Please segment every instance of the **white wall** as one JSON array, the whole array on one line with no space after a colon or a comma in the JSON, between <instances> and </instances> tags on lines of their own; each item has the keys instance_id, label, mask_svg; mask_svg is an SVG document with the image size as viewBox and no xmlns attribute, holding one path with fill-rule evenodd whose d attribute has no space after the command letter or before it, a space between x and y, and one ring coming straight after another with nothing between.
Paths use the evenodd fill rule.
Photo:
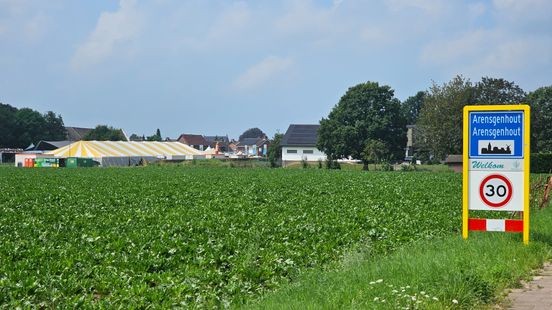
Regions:
<instances>
[{"instance_id":1,"label":"white wall","mask_svg":"<svg viewBox=\"0 0 552 310\"><path fill-rule=\"evenodd\" d=\"M311 162L321 160L323 161L326 160L326 155L315 147L305 147L297 146L299 147L283 146L282 149L282 161L298 161L305 160ZM291 151L295 150L297 153L289 153L290 149ZM308 151L312 151L312 154L309 154ZM307 153L304 152L307 151Z\"/></svg>"}]
</instances>

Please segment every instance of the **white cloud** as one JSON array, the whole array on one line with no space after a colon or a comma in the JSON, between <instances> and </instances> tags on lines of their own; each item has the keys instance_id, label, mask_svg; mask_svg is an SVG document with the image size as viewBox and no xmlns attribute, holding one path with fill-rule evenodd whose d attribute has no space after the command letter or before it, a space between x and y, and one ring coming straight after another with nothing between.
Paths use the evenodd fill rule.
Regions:
<instances>
[{"instance_id":1,"label":"white cloud","mask_svg":"<svg viewBox=\"0 0 552 310\"><path fill-rule=\"evenodd\" d=\"M142 17L135 5L136 0L120 0L120 6L118 11L114 12L105 12L100 15L96 27L85 42L78 47L71 63L74 69L78 69L91 66L99 63L111 56L118 47L123 46L137 37L142 25Z\"/></svg>"},{"instance_id":2,"label":"white cloud","mask_svg":"<svg viewBox=\"0 0 552 310\"><path fill-rule=\"evenodd\" d=\"M489 30L475 30L449 40L445 39L433 42L423 48L420 59L423 64L442 69L450 74L463 73L477 77L492 74L507 74L516 76L521 71L534 70L539 71L541 66L550 66L552 62L552 38L548 36L536 36L515 34L501 29L493 29Z\"/></svg>"},{"instance_id":3,"label":"white cloud","mask_svg":"<svg viewBox=\"0 0 552 310\"><path fill-rule=\"evenodd\" d=\"M233 84L236 89L243 90L251 89L259 86L287 72L293 63L293 59L271 56L269 56L251 67L236 79Z\"/></svg>"}]
</instances>

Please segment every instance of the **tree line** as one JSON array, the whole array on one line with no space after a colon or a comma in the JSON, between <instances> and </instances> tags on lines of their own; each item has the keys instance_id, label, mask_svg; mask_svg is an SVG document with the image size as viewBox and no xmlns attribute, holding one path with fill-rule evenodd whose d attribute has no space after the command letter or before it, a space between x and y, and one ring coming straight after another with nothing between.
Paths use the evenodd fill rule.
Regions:
<instances>
[{"instance_id":1,"label":"tree line","mask_svg":"<svg viewBox=\"0 0 552 310\"><path fill-rule=\"evenodd\" d=\"M48 140L57 141L66 139L66 130L63 121L62 116L50 111L43 114L30 108L23 108L19 109L7 104L0 103L0 132L3 132L0 136L0 147L11 148L25 148L41 140Z\"/></svg>"},{"instance_id":2,"label":"tree line","mask_svg":"<svg viewBox=\"0 0 552 310\"><path fill-rule=\"evenodd\" d=\"M527 103L531 108L531 152L552 152L552 86L542 87L527 93L515 83L501 78L484 77L474 84L469 79L456 75L452 80L441 85L434 83L428 90L420 91L403 102L394 97L394 90L389 86L369 81L349 88L326 118L321 119L317 147L326 153L330 164L341 158L361 159L366 170L369 163L382 162L394 162L404 160L405 153L407 124L413 125L414 157L426 161L442 161L448 154L462 154L462 128L463 107L467 105L512 104Z\"/></svg>"}]
</instances>

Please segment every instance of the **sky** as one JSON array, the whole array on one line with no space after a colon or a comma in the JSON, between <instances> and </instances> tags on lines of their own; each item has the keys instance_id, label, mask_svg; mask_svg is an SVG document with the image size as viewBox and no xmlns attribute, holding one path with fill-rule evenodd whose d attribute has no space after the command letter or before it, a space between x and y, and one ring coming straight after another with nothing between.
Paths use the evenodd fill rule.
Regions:
<instances>
[{"instance_id":1,"label":"sky","mask_svg":"<svg viewBox=\"0 0 552 310\"><path fill-rule=\"evenodd\" d=\"M248 128L258 127L270 136L277 132L284 133L290 124L316 124L329 113L349 87L369 81L391 86L399 100L404 100L435 83L443 84L460 74L476 83L484 76L512 80L528 92L552 84L552 0L496 0L492 1L416 0L253 1L167 0L0 0L0 102L20 108L28 107L43 113L49 110L61 114L66 126L91 127L102 124L124 129L127 134L153 135L158 127L164 137L176 138L183 133L238 136Z\"/></svg>"}]
</instances>

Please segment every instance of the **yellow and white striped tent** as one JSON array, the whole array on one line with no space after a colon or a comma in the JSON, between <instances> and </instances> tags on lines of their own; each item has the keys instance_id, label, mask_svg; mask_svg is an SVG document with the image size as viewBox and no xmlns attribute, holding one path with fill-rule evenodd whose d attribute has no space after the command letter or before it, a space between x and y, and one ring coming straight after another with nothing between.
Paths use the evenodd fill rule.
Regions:
<instances>
[{"instance_id":1,"label":"yellow and white striped tent","mask_svg":"<svg viewBox=\"0 0 552 310\"><path fill-rule=\"evenodd\" d=\"M89 157L99 159L106 157L145 157L163 159L190 159L194 156L203 155L203 153L185 144L178 142L160 142L146 141L142 142L112 141L78 141L55 150L44 153L58 157Z\"/></svg>"}]
</instances>

